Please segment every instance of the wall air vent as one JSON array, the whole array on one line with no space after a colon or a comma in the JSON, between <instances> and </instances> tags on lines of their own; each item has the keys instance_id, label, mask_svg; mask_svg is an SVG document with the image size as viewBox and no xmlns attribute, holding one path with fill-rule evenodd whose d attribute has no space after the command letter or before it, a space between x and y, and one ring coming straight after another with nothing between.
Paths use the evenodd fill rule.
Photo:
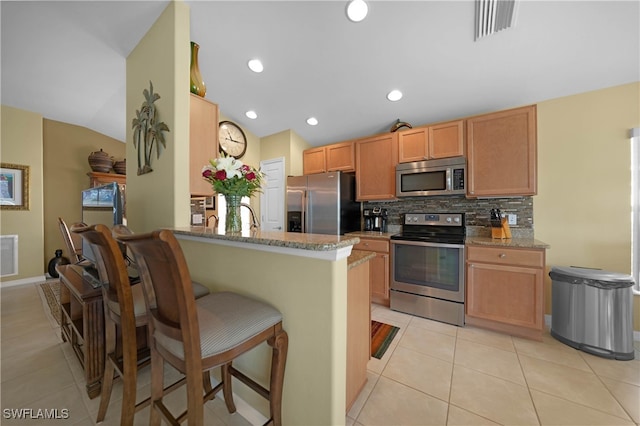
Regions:
<instances>
[{"instance_id":1,"label":"wall air vent","mask_svg":"<svg viewBox=\"0 0 640 426\"><path fill-rule=\"evenodd\" d=\"M0 237L0 277L9 276L18 274L18 235L4 235Z\"/></svg>"},{"instance_id":2,"label":"wall air vent","mask_svg":"<svg viewBox=\"0 0 640 426\"><path fill-rule=\"evenodd\" d=\"M481 38L514 26L516 22L518 0L476 0L475 7L476 24L475 33L475 41Z\"/></svg>"}]
</instances>

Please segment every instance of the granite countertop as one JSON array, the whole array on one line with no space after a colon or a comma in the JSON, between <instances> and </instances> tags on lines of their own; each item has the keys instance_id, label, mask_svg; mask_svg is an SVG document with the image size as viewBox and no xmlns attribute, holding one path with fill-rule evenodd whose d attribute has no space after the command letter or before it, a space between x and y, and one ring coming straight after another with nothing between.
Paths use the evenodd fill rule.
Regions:
<instances>
[{"instance_id":1,"label":"granite countertop","mask_svg":"<svg viewBox=\"0 0 640 426\"><path fill-rule=\"evenodd\" d=\"M227 234L214 228L208 228L201 226L190 226L192 227L170 228L176 235L183 235L194 237L208 238L214 240L231 241L243 243L298 249L314 251L329 251L349 247L360 242L357 236L346 235L342 236L336 235L328 235L286 232L280 231L243 230L240 234Z\"/></svg>"},{"instance_id":2,"label":"granite countertop","mask_svg":"<svg viewBox=\"0 0 640 426\"><path fill-rule=\"evenodd\" d=\"M550 246L542 241L531 238L494 239L490 237L467 236L465 240L465 244L468 244L499 247L516 248L548 249Z\"/></svg>"},{"instance_id":3,"label":"granite countertop","mask_svg":"<svg viewBox=\"0 0 640 426\"><path fill-rule=\"evenodd\" d=\"M382 239L389 240L394 233L385 232L387 233L372 231L357 231L353 232L345 233L345 236L354 237L374 239Z\"/></svg>"},{"instance_id":4,"label":"granite countertop","mask_svg":"<svg viewBox=\"0 0 640 426\"><path fill-rule=\"evenodd\" d=\"M348 269L351 269L363 263L368 261L376 256L375 252L359 250L352 250L351 253L347 259Z\"/></svg>"}]
</instances>

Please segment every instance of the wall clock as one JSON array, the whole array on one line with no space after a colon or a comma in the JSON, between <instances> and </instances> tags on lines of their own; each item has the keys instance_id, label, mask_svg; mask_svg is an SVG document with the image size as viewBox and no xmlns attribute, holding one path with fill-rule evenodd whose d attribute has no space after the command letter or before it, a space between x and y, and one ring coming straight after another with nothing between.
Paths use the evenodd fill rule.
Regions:
<instances>
[{"instance_id":1,"label":"wall clock","mask_svg":"<svg viewBox=\"0 0 640 426\"><path fill-rule=\"evenodd\" d=\"M247 148L247 139L242 129L236 124L230 121L223 121L219 123L219 142L220 152L238 159L242 157L245 153Z\"/></svg>"}]
</instances>

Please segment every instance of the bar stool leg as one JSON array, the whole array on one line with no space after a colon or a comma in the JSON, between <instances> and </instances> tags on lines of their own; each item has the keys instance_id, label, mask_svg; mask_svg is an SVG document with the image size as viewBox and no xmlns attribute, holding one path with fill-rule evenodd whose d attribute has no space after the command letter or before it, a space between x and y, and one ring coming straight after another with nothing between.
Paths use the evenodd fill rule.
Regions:
<instances>
[{"instance_id":1,"label":"bar stool leg","mask_svg":"<svg viewBox=\"0 0 640 426\"><path fill-rule=\"evenodd\" d=\"M232 378L230 372L230 368L233 363L229 363L221 366L221 376L223 384L223 394L226 405L229 413L236 413L236 407L233 399L232 386Z\"/></svg>"},{"instance_id":2,"label":"bar stool leg","mask_svg":"<svg viewBox=\"0 0 640 426\"><path fill-rule=\"evenodd\" d=\"M113 352L115 354L116 342L116 336L115 323L105 316L105 354L106 352L104 372L102 382L101 397L96 422L101 422L104 420L109 403L112 391L115 369L114 365L109 358Z\"/></svg>"},{"instance_id":3,"label":"bar stool leg","mask_svg":"<svg viewBox=\"0 0 640 426\"><path fill-rule=\"evenodd\" d=\"M288 334L280 328L276 335L266 342L273 348L272 354L269 399L271 415L274 426L282 426L282 415L281 411L282 403L282 396L285 368L288 349Z\"/></svg>"}]
</instances>

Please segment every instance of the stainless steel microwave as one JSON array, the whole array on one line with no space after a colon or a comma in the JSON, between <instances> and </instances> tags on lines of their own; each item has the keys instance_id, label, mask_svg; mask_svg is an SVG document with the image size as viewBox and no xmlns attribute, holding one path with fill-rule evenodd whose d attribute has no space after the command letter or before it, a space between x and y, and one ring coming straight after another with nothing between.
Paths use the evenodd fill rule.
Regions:
<instances>
[{"instance_id":1,"label":"stainless steel microwave","mask_svg":"<svg viewBox=\"0 0 640 426\"><path fill-rule=\"evenodd\" d=\"M396 197L422 196L466 194L465 184L466 162L466 157L453 157L451 158L439 159L399 164L396 168Z\"/></svg>"}]
</instances>

